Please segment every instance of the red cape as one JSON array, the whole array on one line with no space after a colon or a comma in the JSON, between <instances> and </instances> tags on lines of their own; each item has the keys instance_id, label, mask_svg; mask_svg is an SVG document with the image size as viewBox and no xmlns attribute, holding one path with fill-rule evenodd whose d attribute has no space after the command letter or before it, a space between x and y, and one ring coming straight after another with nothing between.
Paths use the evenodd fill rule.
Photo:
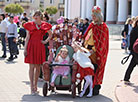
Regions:
<instances>
[{"instance_id":1,"label":"red cape","mask_svg":"<svg viewBox=\"0 0 138 102\"><path fill-rule=\"evenodd\" d=\"M107 26L105 23L99 25L92 23L91 23L88 28L85 34L84 33L84 38L86 37L90 29L92 29L94 35L93 36L95 46L96 50L96 56L97 60L96 58L96 63L98 66L98 67L94 76L94 85L102 84L102 83L104 72L105 67L106 63L107 57L109 46L109 34Z\"/></svg>"}]
</instances>

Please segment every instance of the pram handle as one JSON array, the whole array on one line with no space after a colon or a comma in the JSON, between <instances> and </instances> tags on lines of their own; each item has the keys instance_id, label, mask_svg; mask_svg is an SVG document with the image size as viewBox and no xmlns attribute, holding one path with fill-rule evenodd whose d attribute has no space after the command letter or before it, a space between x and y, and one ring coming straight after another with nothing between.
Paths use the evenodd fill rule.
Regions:
<instances>
[{"instance_id":1,"label":"pram handle","mask_svg":"<svg viewBox=\"0 0 138 102\"><path fill-rule=\"evenodd\" d=\"M72 64L49 64L50 67L55 66L68 66L72 67L74 65Z\"/></svg>"}]
</instances>

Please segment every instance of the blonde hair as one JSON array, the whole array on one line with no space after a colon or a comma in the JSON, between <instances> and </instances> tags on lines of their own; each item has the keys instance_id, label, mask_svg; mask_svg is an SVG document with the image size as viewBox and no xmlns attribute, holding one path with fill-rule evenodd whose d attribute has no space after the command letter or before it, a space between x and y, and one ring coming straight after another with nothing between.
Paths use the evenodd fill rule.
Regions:
<instances>
[{"instance_id":1,"label":"blonde hair","mask_svg":"<svg viewBox=\"0 0 138 102\"><path fill-rule=\"evenodd\" d=\"M66 46L63 46L60 50L60 52L64 52L63 51L68 53L68 50Z\"/></svg>"},{"instance_id":2,"label":"blonde hair","mask_svg":"<svg viewBox=\"0 0 138 102\"><path fill-rule=\"evenodd\" d=\"M132 19L130 18L128 18L125 23L126 25L130 23L131 20L132 22Z\"/></svg>"}]
</instances>

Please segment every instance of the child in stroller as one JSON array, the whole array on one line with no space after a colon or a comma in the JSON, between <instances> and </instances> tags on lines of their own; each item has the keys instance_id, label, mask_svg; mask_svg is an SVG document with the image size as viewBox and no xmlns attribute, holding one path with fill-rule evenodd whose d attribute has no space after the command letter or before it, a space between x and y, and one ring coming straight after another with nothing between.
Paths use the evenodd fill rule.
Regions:
<instances>
[{"instance_id":1,"label":"child in stroller","mask_svg":"<svg viewBox=\"0 0 138 102\"><path fill-rule=\"evenodd\" d=\"M58 75L62 75L64 79L65 77L67 79L68 78L67 75L69 74L70 70L69 66L55 66L53 72L53 74L52 79L50 84L53 88L54 86L54 82L56 78ZM68 53L68 48L67 50L66 46L63 46L60 50L56 57L54 62L52 63L55 64L69 64L70 59Z\"/></svg>"}]
</instances>

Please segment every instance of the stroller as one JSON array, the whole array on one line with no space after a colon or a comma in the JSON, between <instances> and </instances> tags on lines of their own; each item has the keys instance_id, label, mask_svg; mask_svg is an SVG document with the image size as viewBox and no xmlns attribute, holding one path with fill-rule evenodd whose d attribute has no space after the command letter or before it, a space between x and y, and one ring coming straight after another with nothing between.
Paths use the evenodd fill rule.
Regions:
<instances>
[{"instance_id":1,"label":"stroller","mask_svg":"<svg viewBox=\"0 0 138 102\"><path fill-rule=\"evenodd\" d=\"M17 45L18 45L21 50L21 45L24 46L25 44L26 32L27 31L23 28L19 28L18 34L19 34Z\"/></svg>"},{"instance_id":2,"label":"stroller","mask_svg":"<svg viewBox=\"0 0 138 102\"><path fill-rule=\"evenodd\" d=\"M68 79L62 78L63 77L59 75L58 77L57 75L57 79L56 77L54 84L55 82L55 89L58 90L67 90L71 92L72 92L72 97L75 98L76 96L76 86L77 88L76 81L76 77L75 79L77 70L77 65L72 63L71 61L71 63L67 65L68 64L52 64L46 63L43 65L43 69L44 79L46 81L43 86L43 95L46 96L47 96L48 91L54 91L53 87L50 85L50 81L53 74L52 73L52 69L53 71L52 67L57 66L70 66L70 70L71 69L69 74L67 75ZM73 52L73 48L68 45L66 45L67 48L69 52L69 56L71 60L72 59L74 51ZM56 56L57 55L59 51L62 47L61 45L57 50L56 52ZM79 85L78 87L78 91L80 94L80 90L81 88Z\"/></svg>"}]
</instances>

